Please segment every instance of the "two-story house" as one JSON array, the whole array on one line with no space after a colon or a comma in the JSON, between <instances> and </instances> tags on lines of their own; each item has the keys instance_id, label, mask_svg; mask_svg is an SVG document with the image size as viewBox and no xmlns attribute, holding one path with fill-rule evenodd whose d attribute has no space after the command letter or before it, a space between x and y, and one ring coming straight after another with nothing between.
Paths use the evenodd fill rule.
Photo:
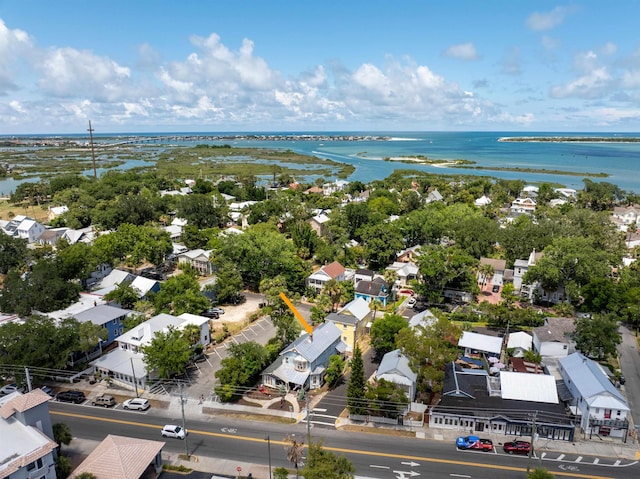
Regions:
<instances>
[{"instance_id":1,"label":"two-story house","mask_svg":"<svg viewBox=\"0 0 640 479\"><path fill-rule=\"evenodd\" d=\"M389 300L389 288L383 277L377 276L372 280L362 280L357 282L355 286L355 298L362 298L368 303L378 300L383 306L386 306Z\"/></svg>"},{"instance_id":2,"label":"two-story house","mask_svg":"<svg viewBox=\"0 0 640 479\"><path fill-rule=\"evenodd\" d=\"M341 331L341 336L342 340L347 346L346 354L352 354L358 341L365 333L367 322L372 318L372 312L367 302L361 298L356 298L346 304L343 308L336 313L331 313L324 319L334 323Z\"/></svg>"},{"instance_id":3,"label":"two-story house","mask_svg":"<svg viewBox=\"0 0 640 479\"><path fill-rule=\"evenodd\" d=\"M331 356L338 354L342 355L345 351L347 346L341 339L341 330L332 322L326 321L314 329L312 335L308 334L302 335L282 351L277 360L262 372L262 381L265 386L276 388L282 387L286 390L299 389L317 389L323 385L326 371Z\"/></svg>"},{"instance_id":4,"label":"two-story house","mask_svg":"<svg viewBox=\"0 0 640 479\"><path fill-rule=\"evenodd\" d=\"M307 287L312 288L318 293L320 293L328 281L333 280L340 282L346 280L346 269L337 261L335 261L322 267L307 277L306 282Z\"/></svg>"},{"instance_id":5,"label":"two-story house","mask_svg":"<svg viewBox=\"0 0 640 479\"><path fill-rule=\"evenodd\" d=\"M14 392L0 398L0 439L0 473L0 477L10 479L56 479L55 462L57 444L54 440L52 424L49 413L48 404L51 397L40 389L36 389L26 394Z\"/></svg>"},{"instance_id":6,"label":"two-story house","mask_svg":"<svg viewBox=\"0 0 640 479\"><path fill-rule=\"evenodd\" d=\"M128 315L133 311L124 309L111 305L105 304L101 304L80 312L73 316L79 323L89 322L102 327L107 331L107 336L101 346L109 345L119 336L124 332L124 321Z\"/></svg>"},{"instance_id":7,"label":"two-story house","mask_svg":"<svg viewBox=\"0 0 640 479\"><path fill-rule=\"evenodd\" d=\"M559 369L564 382L572 396L570 405L581 419L580 426L586 434L622 438L625 442L629 431L629 422L627 418L630 409L625 398L614 386L598 363L587 358L578 351L559 360Z\"/></svg>"},{"instance_id":8,"label":"two-story house","mask_svg":"<svg viewBox=\"0 0 640 479\"><path fill-rule=\"evenodd\" d=\"M177 317L163 313L153 317L121 335L117 339L118 347L90 363L96 372L109 377L113 381L124 387L144 389L150 379L155 377L155 371L148 371L144 359L143 348L150 344L156 333L167 330L171 327L177 329L183 328L187 324L198 324L201 328L200 341L205 347L210 341L210 335L207 319L202 317L194 321L193 315L187 315L183 317Z\"/></svg>"},{"instance_id":9,"label":"two-story house","mask_svg":"<svg viewBox=\"0 0 640 479\"><path fill-rule=\"evenodd\" d=\"M197 270L200 275L205 276L211 275L213 271L213 268L210 257L212 252L211 250L196 249L187 251L178 255L178 263L187 264L196 270Z\"/></svg>"}]
</instances>

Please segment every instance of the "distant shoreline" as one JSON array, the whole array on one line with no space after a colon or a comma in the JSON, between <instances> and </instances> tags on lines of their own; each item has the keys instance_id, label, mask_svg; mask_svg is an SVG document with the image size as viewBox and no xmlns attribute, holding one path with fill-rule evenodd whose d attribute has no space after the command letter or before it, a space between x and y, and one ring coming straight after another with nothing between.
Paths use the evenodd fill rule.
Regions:
<instances>
[{"instance_id":1,"label":"distant shoreline","mask_svg":"<svg viewBox=\"0 0 640 479\"><path fill-rule=\"evenodd\" d=\"M590 143L636 143L640 142L640 137L548 137L502 137L498 139L498 142L546 142L565 143L573 142Z\"/></svg>"}]
</instances>

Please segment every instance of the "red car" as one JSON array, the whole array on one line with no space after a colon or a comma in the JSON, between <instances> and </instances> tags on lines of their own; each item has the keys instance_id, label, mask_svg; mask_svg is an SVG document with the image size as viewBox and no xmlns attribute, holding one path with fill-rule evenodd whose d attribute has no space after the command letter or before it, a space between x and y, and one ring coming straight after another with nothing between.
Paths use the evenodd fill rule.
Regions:
<instances>
[{"instance_id":1,"label":"red car","mask_svg":"<svg viewBox=\"0 0 640 479\"><path fill-rule=\"evenodd\" d=\"M504 443L503 449L506 453L513 454L528 454L531 449L531 445L528 441L515 440L511 442Z\"/></svg>"}]
</instances>

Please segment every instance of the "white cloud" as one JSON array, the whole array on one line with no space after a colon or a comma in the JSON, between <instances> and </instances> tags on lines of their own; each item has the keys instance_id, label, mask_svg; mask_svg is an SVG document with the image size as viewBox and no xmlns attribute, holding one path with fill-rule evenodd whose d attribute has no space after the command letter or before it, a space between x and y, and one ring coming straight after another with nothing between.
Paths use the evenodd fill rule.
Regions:
<instances>
[{"instance_id":1,"label":"white cloud","mask_svg":"<svg viewBox=\"0 0 640 479\"><path fill-rule=\"evenodd\" d=\"M41 72L42 76L38 83L43 92L60 97L69 97L86 96L98 99L102 101L114 101L128 95L132 86L129 81L132 73L129 68L120 66L115 62L107 58L98 56L88 51L81 51L70 48L50 49L44 53L35 67Z\"/></svg>"},{"instance_id":2,"label":"white cloud","mask_svg":"<svg viewBox=\"0 0 640 479\"><path fill-rule=\"evenodd\" d=\"M530 30L537 31L550 30L562 24L566 17L571 14L576 12L578 8L572 7L557 7L552 10L547 12L537 12L533 13L526 19L526 24Z\"/></svg>"},{"instance_id":3,"label":"white cloud","mask_svg":"<svg viewBox=\"0 0 640 479\"><path fill-rule=\"evenodd\" d=\"M32 41L28 34L22 30L16 29L10 30L0 18L0 95L4 95L10 91L18 90L20 87L19 83L14 79L17 75L21 61L26 60L30 57L33 49Z\"/></svg>"},{"instance_id":4,"label":"white cloud","mask_svg":"<svg viewBox=\"0 0 640 479\"><path fill-rule=\"evenodd\" d=\"M551 96L556 99L572 97L591 99L597 98L609 92L609 86L612 79L610 75L605 67L600 67L563 85L551 88Z\"/></svg>"},{"instance_id":5,"label":"white cloud","mask_svg":"<svg viewBox=\"0 0 640 479\"><path fill-rule=\"evenodd\" d=\"M470 42L462 44L449 46L444 52L444 55L448 57L466 61L472 61L478 59L478 55L475 47L473 43Z\"/></svg>"}]
</instances>

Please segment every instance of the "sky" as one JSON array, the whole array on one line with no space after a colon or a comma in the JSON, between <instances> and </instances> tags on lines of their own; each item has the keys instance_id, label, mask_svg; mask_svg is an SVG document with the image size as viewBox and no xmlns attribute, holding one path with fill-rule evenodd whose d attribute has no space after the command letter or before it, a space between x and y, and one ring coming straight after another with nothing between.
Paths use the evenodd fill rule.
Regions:
<instances>
[{"instance_id":1,"label":"sky","mask_svg":"<svg viewBox=\"0 0 640 479\"><path fill-rule=\"evenodd\" d=\"M583 0L563 2L540 0L296 0L57 0L0 0L0 135L86 133L89 120L97 133L193 132L458 131L636 132L640 130L640 0Z\"/></svg>"}]
</instances>

